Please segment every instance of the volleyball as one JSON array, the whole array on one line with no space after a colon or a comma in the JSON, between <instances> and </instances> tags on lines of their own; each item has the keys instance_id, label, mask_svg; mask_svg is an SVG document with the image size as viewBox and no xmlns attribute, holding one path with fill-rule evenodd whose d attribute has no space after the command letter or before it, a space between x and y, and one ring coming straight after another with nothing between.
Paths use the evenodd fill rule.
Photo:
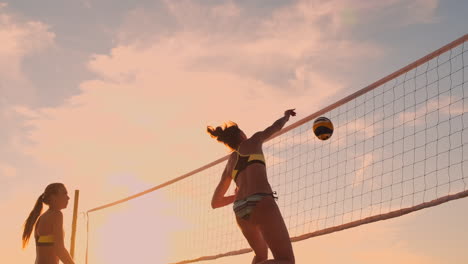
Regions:
<instances>
[{"instance_id":1,"label":"volleyball","mask_svg":"<svg viewBox=\"0 0 468 264\"><path fill-rule=\"evenodd\" d=\"M313 126L313 130L315 135L321 140L326 140L330 138L332 136L334 128L332 123L328 118L324 117L319 117L314 121Z\"/></svg>"}]
</instances>

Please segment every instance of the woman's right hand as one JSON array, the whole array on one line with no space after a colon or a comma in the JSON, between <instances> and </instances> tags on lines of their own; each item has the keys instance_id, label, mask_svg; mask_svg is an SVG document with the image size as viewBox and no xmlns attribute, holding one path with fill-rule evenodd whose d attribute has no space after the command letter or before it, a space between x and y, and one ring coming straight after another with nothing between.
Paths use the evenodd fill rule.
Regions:
<instances>
[{"instance_id":1,"label":"woman's right hand","mask_svg":"<svg viewBox=\"0 0 468 264\"><path fill-rule=\"evenodd\" d=\"M259 142L263 142L281 130L285 124L285 123L289 121L290 116L296 116L295 109L289 109L284 112L284 116L275 121L272 125L265 129L265 130L255 134L251 137L257 136L255 137L258 138Z\"/></svg>"},{"instance_id":2,"label":"woman's right hand","mask_svg":"<svg viewBox=\"0 0 468 264\"><path fill-rule=\"evenodd\" d=\"M287 109L284 113L284 115L290 117L290 116L294 116L296 115L295 110L296 109L289 109L288 111Z\"/></svg>"}]
</instances>

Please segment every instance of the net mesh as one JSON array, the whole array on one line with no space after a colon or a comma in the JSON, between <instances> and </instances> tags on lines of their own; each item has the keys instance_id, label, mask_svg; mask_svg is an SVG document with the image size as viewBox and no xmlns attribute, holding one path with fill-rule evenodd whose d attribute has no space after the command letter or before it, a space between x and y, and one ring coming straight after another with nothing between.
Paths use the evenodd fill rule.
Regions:
<instances>
[{"instance_id":1,"label":"net mesh","mask_svg":"<svg viewBox=\"0 0 468 264\"><path fill-rule=\"evenodd\" d=\"M343 103L331 106L294 125L264 144L268 175L271 186L279 195L278 203L293 241L331 232L365 223L393 217L467 195L468 172L468 46L465 35L458 42L428 58L420 60L415 67L408 67L372 87L352 96ZM150 192L136 199L89 212L89 263L183 263L249 252L249 247L236 224L231 206L211 210L211 197L226 163L222 159L196 173ZM319 116L326 116L333 122L335 129L332 137L325 141L318 140L312 132L313 119ZM119 239L119 246L108 245L104 238L109 236ZM227 194L234 192L232 185Z\"/></svg>"}]
</instances>

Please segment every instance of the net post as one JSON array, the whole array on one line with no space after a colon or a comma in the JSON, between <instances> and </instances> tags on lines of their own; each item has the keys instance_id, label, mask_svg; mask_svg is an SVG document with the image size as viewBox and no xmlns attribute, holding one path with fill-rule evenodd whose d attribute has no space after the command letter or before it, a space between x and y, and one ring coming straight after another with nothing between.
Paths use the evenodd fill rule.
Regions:
<instances>
[{"instance_id":1,"label":"net post","mask_svg":"<svg viewBox=\"0 0 468 264\"><path fill-rule=\"evenodd\" d=\"M76 232L77 220L78 208L79 194L79 190L75 190L74 199L74 206L73 213L72 226L71 241L70 250L70 254L73 260L74 257L75 249Z\"/></svg>"}]
</instances>

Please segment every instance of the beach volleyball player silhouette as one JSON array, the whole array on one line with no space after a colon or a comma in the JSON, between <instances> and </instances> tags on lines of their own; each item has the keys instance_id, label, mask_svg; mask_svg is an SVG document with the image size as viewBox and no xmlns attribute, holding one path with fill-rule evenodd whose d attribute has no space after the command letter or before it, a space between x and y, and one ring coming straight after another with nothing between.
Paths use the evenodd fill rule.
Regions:
<instances>
[{"instance_id":1,"label":"beach volleyball player silhouette","mask_svg":"<svg viewBox=\"0 0 468 264\"><path fill-rule=\"evenodd\" d=\"M237 223L255 254L252 263L271 264L294 264L295 260L292 246L287 228L275 199L276 197L268 181L265 160L262 148L263 142L277 132L281 130L290 117L296 115L294 108L285 111L283 116L266 129L258 132L249 138L245 134L236 123L231 122L215 128L208 125L207 131L212 137L223 143L232 151L230 155L220 181L214 192L212 200L212 208L218 208L232 203ZM236 185L236 195L224 196L233 180ZM268 261L268 247L272 252L274 259Z\"/></svg>"}]
</instances>

